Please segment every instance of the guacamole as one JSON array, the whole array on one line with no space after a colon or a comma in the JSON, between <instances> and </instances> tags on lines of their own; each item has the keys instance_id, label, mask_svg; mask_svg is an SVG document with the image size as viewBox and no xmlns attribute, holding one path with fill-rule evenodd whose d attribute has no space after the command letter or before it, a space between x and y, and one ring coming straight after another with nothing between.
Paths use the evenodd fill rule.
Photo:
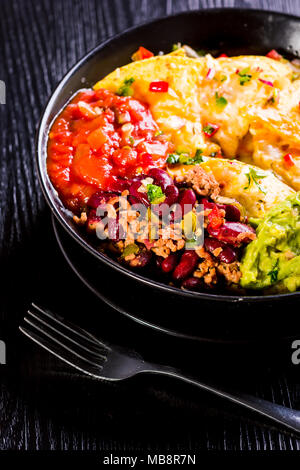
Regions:
<instances>
[{"instance_id":1,"label":"guacamole","mask_svg":"<svg viewBox=\"0 0 300 470\"><path fill-rule=\"evenodd\" d=\"M258 221L256 220L257 228L256 232L257 238L248 245L241 261L241 268L242 276L240 282L241 286L245 288L258 289L272 289L277 292L295 292L300 285L300 191L289 197L284 201L276 205L268 212L264 218Z\"/></svg>"}]
</instances>

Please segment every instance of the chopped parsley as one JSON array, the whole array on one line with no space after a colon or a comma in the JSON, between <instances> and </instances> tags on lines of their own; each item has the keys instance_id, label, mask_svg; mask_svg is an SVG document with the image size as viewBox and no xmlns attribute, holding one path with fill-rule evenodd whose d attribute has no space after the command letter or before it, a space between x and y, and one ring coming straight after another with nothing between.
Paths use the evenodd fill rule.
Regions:
<instances>
[{"instance_id":1,"label":"chopped parsley","mask_svg":"<svg viewBox=\"0 0 300 470\"><path fill-rule=\"evenodd\" d=\"M247 67L238 72L239 79L240 85L244 86L243 85L251 80L252 76L253 75L249 74L250 67Z\"/></svg>"},{"instance_id":2,"label":"chopped parsley","mask_svg":"<svg viewBox=\"0 0 300 470\"><path fill-rule=\"evenodd\" d=\"M203 49L197 49L196 51L199 56L205 56L207 53L207 51Z\"/></svg>"},{"instance_id":3,"label":"chopped parsley","mask_svg":"<svg viewBox=\"0 0 300 470\"><path fill-rule=\"evenodd\" d=\"M274 266L270 272L268 274L270 277L271 283L275 283L278 279L278 270L279 272L278 265L278 260L279 262L278 258Z\"/></svg>"},{"instance_id":4,"label":"chopped parsley","mask_svg":"<svg viewBox=\"0 0 300 470\"><path fill-rule=\"evenodd\" d=\"M116 93L121 96L132 96L133 94L133 90L131 86L135 80L132 76L131 78L127 79L125 79L123 83L119 88Z\"/></svg>"},{"instance_id":5,"label":"chopped parsley","mask_svg":"<svg viewBox=\"0 0 300 470\"><path fill-rule=\"evenodd\" d=\"M157 130L154 135L154 137L157 137L163 134L163 131L161 130Z\"/></svg>"},{"instance_id":6,"label":"chopped parsley","mask_svg":"<svg viewBox=\"0 0 300 470\"><path fill-rule=\"evenodd\" d=\"M216 127L215 127L211 125L207 125L203 127L203 132L209 136L210 136L216 131Z\"/></svg>"},{"instance_id":7,"label":"chopped parsley","mask_svg":"<svg viewBox=\"0 0 300 470\"><path fill-rule=\"evenodd\" d=\"M266 191L263 189L262 188L258 180L266 177L268 175L261 174L253 168L249 168L249 171L246 175L248 179L248 185L245 187L244 188L245 190L250 188L251 184L254 183L259 189L262 193L266 194Z\"/></svg>"},{"instance_id":8,"label":"chopped parsley","mask_svg":"<svg viewBox=\"0 0 300 470\"><path fill-rule=\"evenodd\" d=\"M163 203L166 197L164 193L162 191L161 187L153 184L148 184L147 187L147 195L150 202L150 203L154 204L158 204Z\"/></svg>"},{"instance_id":9,"label":"chopped parsley","mask_svg":"<svg viewBox=\"0 0 300 470\"><path fill-rule=\"evenodd\" d=\"M181 43L179 42L172 45L172 50L173 52L181 48Z\"/></svg>"},{"instance_id":10,"label":"chopped parsley","mask_svg":"<svg viewBox=\"0 0 300 470\"><path fill-rule=\"evenodd\" d=\"M126 246L122 254L123 259L124 258L132 254L137 254L139 251L139 246L134 243L131 244Z\"/></svg>"},{"instance_id":11,"label":"chopped parsley","mask_svg":"<svg viewBox=\"0 0 300 470\"><path fill-rule=\"evenodd\" d=\"M203 151L201 149L197 149L195 154L194 157L191 157L190 154L186 153L181 153L177 152L173 154L170 154L166 161L167 161L168 164L175 164L194 165L203 162L203 158L202 155Z\"/></svg>"},{"instance_id":12,"label":"chopped parsley","mask_svg":"<svg viewBox=\"0 0 300 470\"><path fill-rule=\"evenodd\" d=\"M217 107L221 110L228 104L228 102L226 98L222 96L219 96L218 92L216 92L215 95L215 99Z\"/></svg>"},{"instance_id":13,"label":"chopped parsley","mask_svg":"<svg viewBox=\"0 0 300 470\"><path fill-rule=\"evenodd\" d=\"M226 77L228 76L224 75L220 77L220 82L222 83L228 78Z\"/></svg>"},{"instance_id":14,"label":"chopped parsley","mask_svg":"<svg viewBox=\"0 0 300 470\"><path fill-rule=\"evenodd\" d=\"M300 78L300 74L295 72L295 73L292 74L291 81L293 82L298 79Z\"/></svg>"}]
</instances>

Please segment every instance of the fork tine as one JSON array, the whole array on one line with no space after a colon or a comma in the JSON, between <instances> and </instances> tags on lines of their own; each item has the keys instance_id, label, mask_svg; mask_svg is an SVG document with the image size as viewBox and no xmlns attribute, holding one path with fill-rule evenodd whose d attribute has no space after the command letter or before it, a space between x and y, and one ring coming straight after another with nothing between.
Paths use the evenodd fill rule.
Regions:
<instances>
[{"instance_id":1,"label":"fork tine","mask_svg":"<svg viewBox=\"0 0 300 470\"><path fill-rule=\"evenodd\" d=\"M79 339L74 339L69 335L65 334L63 329L63 325L56 327L52 326L49 320L40 318L40 316L28 309L28 313L30 316L30 319L25 316L24 321L31 324L30 320L32 318L34 319L34 325L31 325L36 327L37 324L51 330L56 336L58 335L67 341L78 347L82 349L89 354L94 355L96 359L101 358L104 360L106 359L106 354L104 355L104 348L101 349L101 351L93 346L93 350L89 344L88 348L83 342L86 338L82 335Z\"/></svg>"},{"instance_id":2,"label":"fork tine","mask_svg":"<svg viewBox=\"0 0 300 470\"><path fill-rule=\"evenodd\" d=\"M57 315L54 315L47 311L43 309L34 303L30 305L41 314L49 318L54 322L58 324L62 327L68 330L77 336L96 346L104 348L106 350L111 350L111 348L107 345L98 340L95 336L83 329L65 320L61 321Z\"/></svg>"},{"instance_id":3,"label":"fork tine","mask_svg":"<svg viewBox=\"0 0 300 470\"><path fill-rule=\"evenodd\" d=\"M82 364L79 360L74 361L74 356L67 354L66 350L63 349L57 346L54 342L50 342L44 335L37 334L33 329L27 328L23 326L19 326L19 330L25 335L36 343L44 349L72 367L84 373L97 378L102 378L99 373L101 371L99 366L95 367L89 366L86 363Z\"/></svg>"},{"instance_id":4,"label":"fork tine","mask_svg":"<svg viewBox=\"0 0 300 470\"><path fill-rule=\"evenodd\" d=\"M69 338L65 336L63 338L64 342L61 341L61 336L59 331L51 330L50 333L47 329L48 325L44 323L43 328L42 328L30 318L25 317L24 321L28 324L41 335L42 335L46 338L52 342L56 343L60 348L66 350L70 354L77 357L78 359L87 363L93 366L97 366L102 368L102 364L106 361L106 356L96 356L90 353L82 355L81 346L80 344L76 345L73 341L69 342Z\"/></svg>"}]
</instances>

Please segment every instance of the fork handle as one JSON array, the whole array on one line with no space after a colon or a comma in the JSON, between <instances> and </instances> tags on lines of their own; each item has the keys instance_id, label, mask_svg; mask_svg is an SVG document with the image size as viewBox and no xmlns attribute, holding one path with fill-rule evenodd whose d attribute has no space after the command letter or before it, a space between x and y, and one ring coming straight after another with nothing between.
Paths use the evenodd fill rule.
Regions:
<instances>
[{"instance_id":1,"label":"fork handle","mask_svg":"<svg viewBox=\"0 0 300 470\"><path fill-rule=\"evenodd\" d=\"M234 394L201 382L191 377L187 376L175 369L165 366L160 366L147 371L152 373L165 375L176 378L188 383L195 385L204 390L210 392L215 395L226 399L232 402L254 411L275 421L290 429L299 433L300 431L300 412L254 396L243 394Z\"/></svg>"}]
</instances>

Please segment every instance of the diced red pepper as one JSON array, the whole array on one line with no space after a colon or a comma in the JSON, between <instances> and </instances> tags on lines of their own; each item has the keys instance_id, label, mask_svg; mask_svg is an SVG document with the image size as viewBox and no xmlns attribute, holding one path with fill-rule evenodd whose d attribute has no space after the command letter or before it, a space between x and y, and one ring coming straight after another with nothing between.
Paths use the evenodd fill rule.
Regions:
<instances>
[{"instance_id":1,"label":"diced red pepper","mask_svg":"<svg viewBox=\"0 0 300 470\"><path fill-rule=\"evenodd\" d=\"M286 167L290 168L294 166L295 164L291 154L287 154L283 156L284 164L285 162Z\"/></svg>"},{"instance_id":2,"label":"diced red pepper","mask_svg":"<svg viewBox=\"0 0 300 470\"><path fill-rule=\"evenodd\" d=\"M154 55L152 52L142 46L140 46L138 50L133 54L132 58L134 61L147 59L153 57Z\"/></svg>"},{"instance_id":3,"label":"diced red pepper","mask_svg":"<svg viewBox=\"0 0 300 470\"><path fill-rule=\"evenodd\" d=\"M218 58L226 58L229 56L227 54L223 53L219 55Z\"/></svg>"},{"instance_id":4,"label":"diced red pepper","mask_svg":"<svg viewBox=\"0 0 300 470\"><path fill-rule=\"evenodd\" d=\"M210 79L209 80L213 78L215 74L215 69L211 68L209 68L206 75L206 79Z\"/></svg>"},{"instance_id":5,"label":"diced red pepper","mask_svg":"<svg viewBox=\"0 0 300 470\"><path fill-rule=\"evenodd\" d=\"M274 84L270 81L269 81L259 78L259 81L266 85L271 86L269 87L274 87Z\"/></svg>"},{"instance_id":6,"label":"diced red pepper","mask_svg":"<svg viewBox=\"0 0 300 470\"><path fill-rule=\"evenodd\" d=\"M214 205L213 209L211 211L208 216L208 219L210 228L214 229L218 229L223 223L224 221L224 217L221 211L217 206L218 205Z\"/></svg>"},{"instance_id":7,"label":"diced red pepper","mask_svg":"<svg viewBox=\"0 0 300 470\"><path fill-rule=\"evenodd\" d=\"M278 53L275 49L273 49L267 53L265 56L278 61L282 59L282 55Z\"/></svg>"},{"instance_id":8,"label":"diced red pepper","mask_svg":"<svg viewBox=\"0 0 300 470\"><path fill-rule=\"evenodd\" d=\"M209 138L211 137L219 130L220 126L215 124L207 123L203 128L204 135Z\"/></svg>"},{"instance_id":9,"label":"diced red pepper","mask_svg":"<svg viewBox=\"0 0 300 470\"><path fill-rule=\"evenodd\" d=\"M87 103L83 101L79 101L78 104L78 109L79 109L82 116L89 119L92 119L97 116L97 114L93 108Z\"/></svg>"},{"instance_id":10,"label":"diced red pepper","mask_svg":"<svg viewBox=\"0 0 300 470\"><path fill-rule=\"evenodd\" d=\"M93 150L99 150L102 146L107 140L107 136L106 135L101 128L98 128L90 133L87 138L87 140L90 146Z\"/></svg>"},{"instance_id":11,"label":"diced red pepper","mask_svg":"<svg viewBox=\"0 0 300 470\"><path fill-rule=\"evenodd\" d=\"M153 92L167 92L169 87L169 86L168 82L164 81L152 81L149 86L149 90Z\"/></svg>"}]
</instances>

